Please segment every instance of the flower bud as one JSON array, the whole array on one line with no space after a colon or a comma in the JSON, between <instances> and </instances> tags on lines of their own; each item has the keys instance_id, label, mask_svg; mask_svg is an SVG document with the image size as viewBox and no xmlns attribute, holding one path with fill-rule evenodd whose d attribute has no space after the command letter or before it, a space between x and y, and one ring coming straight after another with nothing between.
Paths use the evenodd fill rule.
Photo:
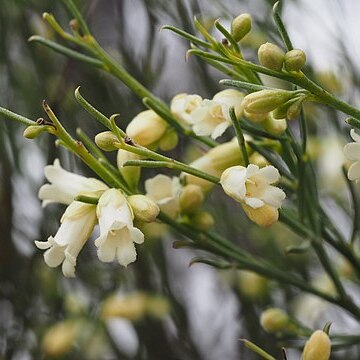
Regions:
<instances>
[{"instance_id":1,"label":"flower bud","mask_svg":"<svg viewBox=\"0 0 360 360\"><path fill-rule=\"evenodd\" d=\"M288 71L298 71L302 69L306 62L306 55L302 50L298 49L294 49L290 51L288 51L285 55L284 61L285 69Z\"/></svg>"},{"instance_id":2,"label":"flower bud","mask_svg":"<svg viewBox=\"0 0 360 360\"><path fill-rule=\"evenodd\" d=\"M206 231L212 228L214 224L214 219L210 213L204 211L200 211L192 215L190 220L193 225L194 226L201 231Z\"/></svg>"},{"instance_id":3,"label":"flower bud","mask_svg":"<svg viewBox=\"0 0 360 360\"><path fill-rule=\"evenodd\" d=\"M280 135L285 132L285 131L287 128L287 123L286 119L275 119L270 115L264 122L264 128L271 134L276 135Z\"/></svg>"},{"instance_id":4,"label":"flower bud","mask_svg":"<svg viewBox=\"0 0 360 360\"><path fill-rule=\"evenodd\" d=\"M327 360L330 358L331 346L331 342L329 337L323 330L318 330L314 332L306 343L302 355L302 360Z\"/></svg>"},{"instance_id":5,"label":"flower bud","mask_svg":"<svg viewBox=\"0 0 360 360\"><path fill-rule=\"evenodd\" d=\"M137 160L141 159L141 156L122 149L119 149L117 155L117 164L119 171L127 183L131 188L136 188L138 184L140 178L141 168L138 166L128 166L124 167L123 165L126 161L131 160Z\"/></svg>"},{"instance_id":6,"label":"flower bud","mask_svg":"<svg viewBox=\"0 0 360 360\"><path fill-rule=\"evenodd\" d=\"M256 165L260 168L264 167L270 164L266 158L259 153L258 152L254 152L249 158L249 162Z\"/></svg>"},{"instance_id":7,"label":"flower bud","mask_svg":"<svg viewBox=\"0 0 360 360\"><path fill-rule=\"evenodd\" d=\"M169 151L173 149L177 146L178 142L178 135L176 131L172 129L171 130L166 132L164 136L160 139L159 146L159 148L163 151Z\"/></svg>"},{"instance_id":8,"label":"flower bud","mask_svg":"<svg viewBox=\"0 0 360 360\"><path fill-rule=\"evenodd\" d=\"M127 200L132 209L134 213L135 219L145 222L154 222L160 211L158 205L152 200L148 197L144 195L132 195L127 198Z\"/></svg>"},{"instance_id":9,"label":"flower bud","mask_svg":"<svg viewBox=\"0 0 360 360\"><path fill-rule=\"evenodd\" d=\"M253 208L244 204L242 204L243 209L246 214L249 218L250 220L263 227L268 227L272 225L276 222L278 221L278 210L269 205L265 205L261 207L257 208Z\"/></svg>"},{"instance_id":10,"label":"flower bud","mask_svg":"<svg viewBox=\"0 0 360 360\"><path fill-rule=\"evenodd\" d=\"M231 24L231 34L235 41L238 42L243 38L250 32L252 24L252 19L250 14L244 13L242 14L241 14L235 18L233 20Z\"/></svg>"},{"instance_id":11,"label":"flower bud","mask_svg":"<svg viewBox=\"0 0 360 360\"><path fill-rule=\"evenodd\" d=\"M268 113L252 113L245 110L244 109L244 114L247 119L255 123L259 123L264 121L268 116Z\"/></svg>"},{"instance_id":12,"label":"flower bud","mask_svg":"<svg viewBox=\"0 0 360 360\"><path fill-rule=\"evenodd\" d=\"M229 167L243 163L242 155L238 148L237 138L234 138L232 141L224 143L215 147L210 150L203 156L194 161L189 165L195 168L214 176L220 176L225 169ZM214 185L213 183L190 174L183 174L187 184L194 184L199 186L205 191L210 190ZM247 150L251 153L251 149Z\"/></svg>"},{"instance_id":13,"label":"flower bud","mask_svg":"<svg viewBox=\"0 0 360 360\"><path fill-rule=\"evenodd\" d=\"M287 313L286 313L282 310L278 308L269 308L262 313L260 319L260 323L264 330L269 333L274 333L278 332L285 331L287 330L288 326L291 322L289 317Z\"/></svg>"},{"instance_id":14,"label":"flower bud","mask_svg":"<svg viewBox=\"0 0 360 360\"><path fill-rule=\"evenodd\" d=\"M105 151L114 151L118 149L114 144L119 142L116 136L110 131L105 131L100 133L95 136L95 142L97 146L101 149Z\"/></svg>"},{"instance_id":15,"label":"flower bud","mask_svg":"<svg viewBox=\"0 0 360 360\"><path fill-rule=\"evenodd\" d=\"M238 283L239 289L243 295L251 299L257 299L263 297L268 291L268 283L267 279L251 271L246 271L244 270L239 272Z\"/></svg>"},{"instance_id":16,"label":"flower bud","mask_svg":"<svg viewBox=\"0 0 360 360\"><path fill-rule=\"evenodd\" d=\"M70 351L72 347L75 342L80 329L79 323L72 321L64 321L56 324L51 327L46 331L42 341L42 346L44 353L48 356L55 357L59 357L64 355Z\"/></svg>"},{"instance_id":17,"label":"flower bud","mask_svg":"<svg viewBox=\"0 0 360 360\"><path fill-rule=\"evenodd\" d=\"M243 103L244 110L250 113L261 114L270 112L274 110L291 99L294 95L292 91L277 89L275 90L263 90L249 94L244 98Z\"/></svg>"},{"instance_id":18,"label":"flower bud","mask_svg":"<svg viewBox=\"0 0 360 360\"><path fill-rule=\"evenodd\" d=\"M106 299L103 305L102 312L102 317L105 319L112 317L119 317L127 319L132 321L136 321L144 316L146 312L146 302L147 298L145 294L141 293L134 293L124 296L125 297L112 296Z\"/></svg>"},{"instance_id":19,"label":"flower bud","mask_svg":"<svg viewBox=\"0 0 360 360\"><path fill-rule=\"evenodd\" d=\"M286 117L290 120L292 120L298 117L299 116L301 111L302 105L305 99L305 97L300 97L299 99L295 101L289 106L287 110Z\"/></svg>"},{"instance_id":20,"label":"flower bud","mask_svg":"<svg viewBox=\"0 0 360 360\"><path fill-rule=\"evenodd\" d=\"M267 42L268 43L262 44L259 48L258 53L258 57L260 64L269 69L277 71L281 71L281 70L283 66L285 54L283 50L278 47L277 45Z\"/></svg>"},{"instance_id":21,"label":"flower bud","mask_svg":"<svg viewBox=\"0 0 360 360\"><path fill-rule=\"evenodd\" d=\"M127 135L135 142L140 145L144 146L148 146L153 144L159 141L165 133L169 125L159 116L155 112L151 110L141 111L136 117L135 116L132 120L128 125L126 129Z\"/></svg>"},{"instance_id":22,"label":"flower bud","mask_svg":"<svg viewBox=\"0 0 360 360\"><path fill-rule=\"evenodd\" d=\"M43 132L49 130L49 126L41 125L31 125L24 129L23 136L28 139L33 139L37 137Z\"/></svg>"},{"instance_id":23,"label":"flower bud","mask_svg":"<svg viewBox=\"0 0 360 360\"><path fill-rule=\"evenodd\" d=\"M204 200L204 195L202 190L200 186L192 184L188 184L182 188L179 199L180 208L182 213L192 213L196 211L202 203Z\"/></svg>"}]
</instances>

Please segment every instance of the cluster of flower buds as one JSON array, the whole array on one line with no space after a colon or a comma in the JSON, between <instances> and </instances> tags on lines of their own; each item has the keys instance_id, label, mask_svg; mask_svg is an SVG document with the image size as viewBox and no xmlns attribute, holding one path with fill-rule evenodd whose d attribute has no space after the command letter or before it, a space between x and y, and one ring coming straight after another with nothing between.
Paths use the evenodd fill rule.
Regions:
<instances>
[{"instance_id":1,"label":"cluster of flower buds","mask_svg":"<svg viewBox=\"0 0 360 360\"><path fill-rule=\"evenodd\" d=\"M210 136L215 139L223 134L227 128L231 126L231 121L229 113L230 108L234 107L236 115L240 117L241 111L241 106L244 96L242 92L232 89L226 89L214 95L213 99L203 99L198 95L178 94L172 99L171 106L171 111L174 117L184 126L191 127L195 134L199 136Z\"/></svg>"},{"instance_id":2,"label":"cluster of flower buds","mask_svg":"<svg viewBox=\"0 0 360 360\"><path fill-rule=\"evenodd\" d=\"M68 205L61 219L61 225L55 236L50 236L46 242L36 241L35 243L38 248L45 250L44 257L46 264L51 267L56 267L62 264L63 274L67 277L74 277L77 257L92 233L95 225L99 223L100 235L95 241L99 260L106 262L112 262L116 258L121 265L125 266L136 260L136 251L134 243L141 244L144 240L144 234L132 224L134 219L144 222L150 222L155 220L160 210L157 204L148 197L141 195L126 196L120 189L109 189L106 184L96 179L84 177L64 170L60 165L59 161L55 160L54 165L50 165L45 168L45 176L51 182L42 186L39 191L39 197L43 202L43 206L53 202ZM85 199L93 200L85 203Z\"/></svg>"},{"instance_id":3,"label":"cluster of flower buds","mask_svg":"<svg viewBox=\"0 0 360 360\"><path fill-rule=\"evenodd\" d=\"M293 120L300 114L302 103L309 97L309 93L304 90L299 90L293 91L278 89L264 89L250 94L245 97L242 104L244 110L244 114L250 121L257 122L264 122L265 127L269 127L269 130L276 129L276 123L278 128L278 133L283 132L286 128L286 119Z\"/></svg>"},{"instance_id":4,"label":"cluster of flower buds","mask_svg":"<svg viewBox=\"0 0 360 360\"><path fill-rule=\"evenodd\" d=\"M267 42L267 43L261 45L258 50L258 58L261 65L269 69L276 71L282 71L283 67L287 71L300 71L304 66L306 62L306 56L304 52L299 49L295 49L285 52L275 44Z\"/></svg>"},{"instance_id":5,"label":"cluster of flower buds","mask_svg":"<svg viewBox=\"0 0 360 360\"><path fill-rule=\"evenodd\" d=\"M163 174L159 174L145 181L146 196L153 200L158 205L162 212L174 219L178 218L181 215L185 221L186 217L191 216L191 224L203 231L207 230L213 226L214 222L212 216L207 212L201 210L200 208L205 199L204 191L202 187L197 184L188 184L182 185L178 177L170 177Z\"/></svg>"}]
</instances>

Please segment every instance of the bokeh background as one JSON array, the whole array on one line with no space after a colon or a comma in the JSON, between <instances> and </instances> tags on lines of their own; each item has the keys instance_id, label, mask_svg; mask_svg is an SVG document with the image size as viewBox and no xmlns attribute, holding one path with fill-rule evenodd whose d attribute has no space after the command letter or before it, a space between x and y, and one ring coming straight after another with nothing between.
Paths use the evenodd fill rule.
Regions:
<instances>
[{"instance_id":1,"label":"bokeh background","mask_svg":"<svg viewBox=\"0 0 360 360\"><path fill-rule=\"evenodd\" d=\"M187 266L195 252L187 249L173 249L172 244L180 236L164 229L150 229L145 244L139 248L138 261L126 269L114 264L104 264L97 261L95 249L90 240L78 259L76 279L65 279L59 269L50 269L44 264L41 251L35 249L33 240L46 238L57 231L63 207L55 205L42 209L36 193L44 182L43 167L59 158L66 169L86 175L94 175L73 157L54 145L54 138L47 135L33 141L22 138L22 125L0 120L0 359L38 359L47 358L80 359L230 359L257 359L241 344L240 338L249 338L280 358L279 343L260 328L259 319L262 309L276 305L288 310L312 328L322 327L327 320L334 321L337 332L358 332L360 327L344 314L310 296L304 296L283 284L277 284L244 272L234 270L220 271L204 265ZM254 22L253 33L244 40L243 47L248 58L255 59L257 47L268 40L281 44L270 17L273 0L188 0L88 0L79 3L92 31L104 48L123 64L138 80L167 102L179 92L196 93L207 99L221 89L217 83L223 76L195 58L184 61L188 43L166 31L159 31L163 24L170 24L193 33L192 17L196 15L209 22L219 17L227 27L233 17L243 12L252 13ZM45 11L53 13L65 28L70 18L61 1L29 0L0 0L0 105L33 119L43 116L40 101L45 98L71 132L80 127L91 137L102 130L78 105L73 97L74 89L80 85L84 96L106 114L120 113L124 125L145 107L125 86L111 76L26 41L32 34L39 34L54 40L57 35L42 21L41 14ZM360 33L360 26L356 16L360 11L359 1L321 0L283 0L284 19L295 46L304 49L308 56L308 71L322 84L354 104L358 103L360 47L356 35ZM291 257L284 255L284 247L301 241L279 224L265 232L251 225L243 216L241 210L215 191L207 200L206 208L216 219L216 229L254 253L267 257L286 271L290 269L316 281L323 287L329 286L311 255ZM343 159L341 150L348 130L340 125L345 116L327 109L309 107L312 153L318 164L319 180L325 204L345 234L349 233L347 190L341 174ZM118 314L103 321L103 309L115 293L123 300L117 304ZM200 152L183 139L172 155L192 157ZM358 348L354 347L334 354L333 359L359 358ZM151 303L146 314L139 304L145 299ZM289 359L299 359L299 352L293 350L289 352ZM347 265L339 262L339 269L347 276ZM356 287L349 281L348 288L356 295ZM155 172L147 171L144 176L152 176Z\"/></svg>"}]
</instances>

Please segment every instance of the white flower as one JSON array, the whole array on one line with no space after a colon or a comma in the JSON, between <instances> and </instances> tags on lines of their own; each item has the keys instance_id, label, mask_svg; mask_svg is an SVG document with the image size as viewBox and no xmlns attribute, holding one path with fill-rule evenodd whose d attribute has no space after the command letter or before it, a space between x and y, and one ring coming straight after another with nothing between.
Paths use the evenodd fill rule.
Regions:
<instances>
[{"instance_id":1,"label":"white flower","mask_svg":"<svg viewBox=\"0 0 360 360\"><path fill-rule=\"evenodd\" d=\"M73 201L75 197L81 193L103 191L109 188L102 182L94 178L87 178L67 171L62 168L58 159L56 159L53 165L49 165L45 167L45 176L50 183L51 184L44 184L40 189L38 195L41 200L43 200L42 205L43 206L53 202L69 205Z\"/></svg>"},{"instance_id":2,"label":"white flower","mask_svg":"<svg viewBox=\"0 0 360 360\"><path fill-rule=\"evenodd\" d=\"M352 138L352 139L356 142L345 145L344 150L344 154L347 159L353 162L350 167L347 175L349 179L349 180L353 181L354 180L358 181L360 178L360 136L356 133L354 129L351 129L350 134Z\"/></svg>"},{"instance_id":3,"label":"white flower","mask_svg":"<svg viewBox=\"0 0 360 360\"><path fill-rule=\"evenodd\" d=\"M159 174L152 178L145 181L145 185L146 195L155 201L163 212L172 218L176 218L179 213L180 209L179 202L179 198L181 186L179 180L179 178L175 177L171 178L163 174Z\"/></svg>"},{"instance_id":4,"label":"white flower","mask_svg":"<svg viewBox=\"0 0 360 360\"><path fill-rule=\"evenodd\" d=\"M227 169L223 172L220 182L226 194L242 204L245 211L251 220L263 226L268 226L278 220L278 213L277 209L281 207L281 203L285 198L285 193L280 189L271 185L279 180L280 175L277 169L272 166L266 166L260 169L257 165L251 164L246 168L242 166L234 166Z\"/></svg>"},{"instance_id":5,"label":"white flower","mask_svg":"<svg viewBox=\"0 0 360 360\"><path fill-rule=\"evenodd\" d=\"M144 234L138 229L133 226L133 214L131 208L122 192L116 189L109 189L102 194L99 200L96 211L100 228L100 236L95 240L95 244L98 248L98 256L101 261L108 262L113 262L116 256L119 263L125 267L136 260L136 250L133 242L139 244L144 242Z\"/></svg>"},{"instance_id":6,"label":"white flower","mask_svg":"<svg viewBox=\"0 0 360 360\"><path fill-rule=\"evenodd\" d=\"M219 92L215 95L212 100L205 99L191 114L193 126L193 130L196 135L203 136L211 135L212 138L215 139L223 134L227 128L231 125L231 121L229 113L230 108L234 106L236 115L239 116L241 112L241 104L244 96L241 92L230 89Z\"/></svg>"},{"instance_id":7,"label":"white flower","mask_svg":"<svg viewBox=\"0 0 360 360\"><path fill-rule=\"evenodd\" d=\"M44 259L47 265L51 267L56 267L62 264L62 272L67 277L75 277L76 258L90 236L97 221L96 218L96 207L97 206L80 202L74 201L67 208L61 219L61 224L55 236L56 237L50 236L46 242L35 241L36 246L40 249L45 250Z\"/></svg>"},{"instance_id":8,"label":"white flower","mask_svg":"<svg viewBox=\"0 0 360 360\"><path fill-rule=\"evenodd\" d=\"M184 93L180 93L172 99L170 107L172 115L183 125L190 125L193 123L192 119L191 114L196 108L200 106L202 100L201 96L195 94L191 95Z\"/></svg>"}]
</instances>

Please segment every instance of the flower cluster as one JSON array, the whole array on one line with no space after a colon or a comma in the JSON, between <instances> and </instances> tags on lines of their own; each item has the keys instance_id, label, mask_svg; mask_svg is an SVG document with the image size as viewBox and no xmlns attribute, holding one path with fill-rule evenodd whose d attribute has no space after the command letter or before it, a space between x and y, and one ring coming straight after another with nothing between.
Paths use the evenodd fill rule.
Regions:
<instances>
[{"instance_id":1,"label":"flower cluster","mask_svg":"<svg viewBox=\"0 0 360 360\"><path fill-rule=\"evenodd\" d=\"M278 210L286 196L283 190L271 185L279 181L280 175L277 169L272 166L266 166L260 169L257 165L251 164L247 167L239 166L234 166L229 168L224 171L221 177L221 184L226 194L230 196L240 203L248 217L257 224L263 226L269 226L278 220Z\"/></svg>"},{"instance_id":2,"label":"flower cluster","mask_svg":"<svg viewBox=\"0 0 360 360\"><path fill-rule=\"evenodd\" d=\"M110 188L99 180L88 178L68 172L61 167L59 161L55 160L54 165L50 165L45 168L45 174L50 183L42 186L39 192L39 196L43 201L43 206L53 202L68 205L61 219L61 225L55 236L50 236L46 242L36 241L35 243L38 248L45 250L44 257L46 264L51 267L56 267L62 264L62 271L66 277L74 277L77 257L92 233L95 226L98 222L100 230L100 236L95 240L98 256L101 261L110 262L116 258L119 263L125 267L136 259L136 252L134 243L141 244L144 240L144 235L139 229L133 226L134 217L139 211L136 206L132 207L129 203L138 204L140 199L136 203L124 195L121 190ZM147 208L141 212L148 211L149 219L154 220L159 212L158 206L147 197L142 203L147 203ZM79 196L98 198L98 204L86 203L78 200Z\"/></svg>"},{"instance_id":3,"label":"flower cluster","mask_svg":"<svg viewBox=\"0 0 360 360\"><path fill-rule=\"evenodd\" d=\"M218 92L211 100L207 99L203 99L198 95L190 95L183 93L174 97L171 103L171 111L174 117L182 124L186 126L191 127L195 134L199 136L210 136L215 139L222 135L231 124L229 113L230 108L234 107L237 116L241 115L241 106L244 96L242 92L232 89L228 89Z\"/></svg>"}]
</instances>

